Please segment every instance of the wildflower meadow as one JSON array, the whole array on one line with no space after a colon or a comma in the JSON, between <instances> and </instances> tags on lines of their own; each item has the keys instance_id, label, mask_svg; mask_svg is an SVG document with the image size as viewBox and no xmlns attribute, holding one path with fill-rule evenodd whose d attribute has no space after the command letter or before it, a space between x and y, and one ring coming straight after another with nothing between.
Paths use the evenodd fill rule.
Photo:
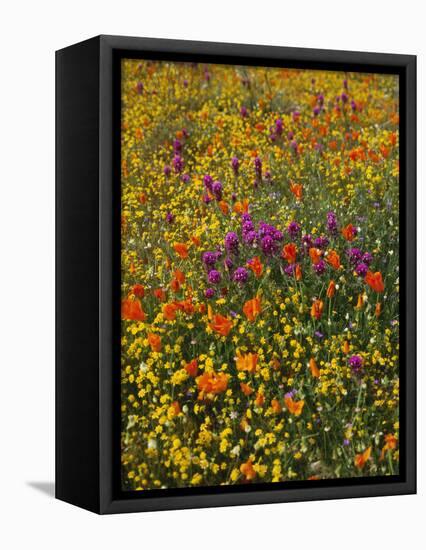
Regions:
<instances>
[{"instance_id":1,"label":"wildflower meadow","mask_svg":"<svg viewBox=\"0 0 426 550\"><path fill-rule=\"evenodd\" d=\"M390 75L124 59L122 63L121 158L121 319L121 441L122 489L134 490L265 483L391 475L399 473L399 156L398 76Z\"/></svg>"}]
</instances>

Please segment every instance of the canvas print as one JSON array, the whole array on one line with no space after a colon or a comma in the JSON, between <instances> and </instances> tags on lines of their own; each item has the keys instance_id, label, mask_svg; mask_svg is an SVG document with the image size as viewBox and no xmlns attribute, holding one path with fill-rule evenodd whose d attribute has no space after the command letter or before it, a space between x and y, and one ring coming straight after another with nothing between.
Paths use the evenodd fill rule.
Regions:
<instances>
[{"instance_id":1,"label":"canvas print","mask_svg":"<svg viewBox=\"0 0 426 550\"><path fill-rule=\"evenodd\" d=\"M399 76L350 72L125 59L121 60L121 487L126 491L275 483L389 476L399 474Z\"/></svg>"}]
</instances>

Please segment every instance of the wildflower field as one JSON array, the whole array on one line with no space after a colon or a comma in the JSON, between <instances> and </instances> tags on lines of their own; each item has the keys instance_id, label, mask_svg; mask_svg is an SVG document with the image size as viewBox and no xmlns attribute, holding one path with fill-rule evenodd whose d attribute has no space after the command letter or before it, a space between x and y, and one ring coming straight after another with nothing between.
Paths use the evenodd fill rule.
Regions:
<instances>
[{"instance_id":1,"label":"wildflower field","mask_svg":"<svg viewBox=\"0 0 426 550\"><path fill-rule=\"evenodd\" d=\"M168 488L362 477L398 474L399 460L399 159L398 77L388 75L182 63L128 59L122 61L121 170L122 207L121 400L122 436L122 489L143 490Z\"/></svg>"}]
</instances>

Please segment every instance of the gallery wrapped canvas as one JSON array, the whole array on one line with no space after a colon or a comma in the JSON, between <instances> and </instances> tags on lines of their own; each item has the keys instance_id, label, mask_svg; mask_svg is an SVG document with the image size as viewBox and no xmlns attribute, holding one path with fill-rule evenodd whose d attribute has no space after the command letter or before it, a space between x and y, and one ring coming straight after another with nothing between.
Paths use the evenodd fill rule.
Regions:
<instances>
[{"instance_id":1,"label":"gallery wrapped canvas","mask_svg":"<svg viewBox=\"0 0 426 550\"><path fill-rule=\"evenodd\" d=\"M408 493L415 491L415 57L111 37L99 37L57 52L57 497L100 513Z\"/></svg>"}]
</instances>

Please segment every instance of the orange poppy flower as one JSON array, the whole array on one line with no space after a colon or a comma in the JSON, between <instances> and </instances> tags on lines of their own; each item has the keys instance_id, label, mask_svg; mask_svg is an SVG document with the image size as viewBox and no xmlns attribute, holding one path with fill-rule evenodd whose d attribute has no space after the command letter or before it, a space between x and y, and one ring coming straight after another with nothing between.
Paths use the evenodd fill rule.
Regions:
<instances>
[{"instance_id":1,"label":"orange poppy flower","mask_svg":"<svg viewBox=\"0 0 426 550\"><path fill-rule=\"evenodd\" d=\"M179 282L176 278L173 278L170 283L171 290L175 293L179 292L181 286Z\"/></svg>"},{"instance_id":2,"label":"orange poppy flower","mask_svg":"<svg viewBox=\"0 0 426 550\"><path fill-rule=\"evenodd\" d=\"M223 214L226 215L229 213L229 205L223 200L219 202L218 205Z\"/></svg>"},{"instance_id":3,"label":"orange poppy flower","mask_svg":"<svg viewBox=\"0 0 426 550\"><path fill-rule=\"evenodd\" d=\"M342 229L342 234L346 241L351 241L355 238L356 234L356 228L351 224L349 224Z\"/></svg>"},{"instance_id":4,"label":"orange poppy flower","mask_svg":"<svg viewBox=\"0 0 426 550\"><path fill-rule=\"evenodd\" d=\"M146 319L146 315L142 307L141 302L137 299L128 299L123 299L121 306L121 316L123 320L143 321Z\"/></svg>"},{"instance_id":5,"label":"orange poppy flower","mask_svg":"<svg viewBox=\"0 0 426 550\"><path fill-rule=\"evenodd\" d=\"M212 371L210 372L206 372L200 376L197 380L197 385L199 392L198 399L202 399L209 394L217 395L226 391L228 383L228 376L224 373L217 373Z\"/></svg>"},{"instance_id":6,"label":"orange poppy flower","mask_svg":"<svg viewBox=\"0 0 426 550\"><path fill-rule=\"evenodd\" d=\"M166 292L161 288L157 289L154 289L153 293L156 298L161 302L163 302L166 298Z\"/></svg>"},{"instance_id":7,"label":"orange poppy flower","mask_svg":"<svg viewBox=\"0 0 426 550\"><path fill-rule=\"evenodd\" d=\"M382 449L381 454L379 459L380 461L384 460L386 452L390 450L391 450L395 449L397 445L397 441L396 437L392 434L387 434L385 437L385 444L383 448Z\"/></svg>"},{"instance_id":8,"label":"orange poppy flower","mask_svg":"<svg viewBox=\"0 0 426 550\"><path fill-rule=\"evenodd\" d=\"M177 307L174 303L170 303L168 304L164 304L162 309L163 315L165 319L171 321L176 319L176 311Z\"/></svg>"},{"instance_id":9,"label":"orange poppy flower","mask_svg":"<svg viewBox=\"0 0 426 550\"><path fill-rule=\"evenodd\" d=\"M303 188L302 184L298 184L292 183L290 185L290 190L297 200L301 200L303 195Z\"/></svg>"},{"instance_id":10,"label":"orange poppy flower","mask_svg":"<svg viewBox=\"0 0 426 550\"><path fill-rule=\"evenodd\" d=\"M350 350L349 341L347 340L346 339L342 347L342 350L344 354L348 354Z\"/></svg>"},{"instance_id":11,"label":"orange poppy flower","mask_svg":"<svg viewBox=\"0 0 426 550\"><path fill-rule=\"evenodd\" d=\"M340 257L338 253L334 250L330 250L327 255L326 258L327 263L336 270L338 270L339 269L341 265L340 261Z\"/></svg>"},{"instance_id":12,"label":"orange poppy flower","mask_svg":"<svg viewBox=\"0 0 426 550\"><path fill-rule=\"evenodd\" d=\"M262 275L263 269L263 265L259 257L257 256L247 262L247 267L253 271L254 275L258 278Z\"/></svg>"},{"instance_id":13,"label":"orange poppy flower","mask_svg":"<svg viewBox=\"0 0 426 550\"><path fill-rule=\"evenodd\" d=\"M265 399L264 394L260 392L258 392L256 396L255 401L254 401L256 406L258 407L262 407L264 405Z\"/></svg>"},{"instance_id":14,"label":"orange poppy flower","mask_svg":"<svg viewBox=\"0 0 426 550\"><path fill-rule=\"evenodd\" d=\"M366 275L364 280L375 292L380 293L384 292L384 285L382 276L381 272L375 272L375 273L368 271Z\"/></svg>"},{"instance_id":15,"label":"orange poppy flower","mask_svg":"<svg viewBox=\"0 0 426 550\"><path fill-rule=\"evenodd\" d=\"M309 249L309 255L313 264L315 265L318 264L321 259L322 253L323 252L319 249L313 247Z\"/></svg>"},{"instance_id":16,"label":"orange poppy flower","mask_svg":"<svg viewBox=\"0 0 426 550\"><path fill-rule=\"evenodd\" d=\"M177 401L175 401L170 405L169 410L169 414L171 417L176 416L181 412L181 408L179 402Z\"/></svg>"},{"instance_id":17,"label":"orange poppy flower","mask_svg":"<svg viewBox=\"0 0 426 550\"><path fill-rule=\"evenodd\" d=\"M273 411L275 414L279 414L282 410L282 407L278 399L272 399L271 402L271 407Z\"/></svg>"},{"instance_id":18,"label":"orange poppy flower","mask_svg":"<svg viewBox=\"0 0 426 550\"><path fill-rule=\"evenodd\" d=\"M246 371L252 373L256 372L257 367L258 355L253 353L241 354L237 350L237 357L235 358L237 370L240 371Z\"/></svg>"},{"instance_id":19,"label":"orange poppy flower","mask_svg":"<svg viewBox=\"0 0 426 550\"><path fill-rule=\"evenodd\" d=\"M304 400L296 401L295 401L289 396L288 396L284 399L286 407L290 413L296 416L300 416L302 412L304 405Z\"/></svg>"},{"instance_id":20,"label":"orange poppy flower","mask_svg":"<svg viewBox=\"0 0 426 550\"><path fill-rule=\"evenodd\" d=\"M199 247L201 243L201 239L197 236L195 235L191 237L191 240L194 245L198 247L198 245Z\"/></svg>"},{"instance_id":21,"label":"orange poppy flower","mask_svg":"<svg viewBox=\"0 0 426 550\"><path fill-rule=\"evenodd\" d=\"M178 243L174 243L173 247L175 251L182 259L186 259L187 258L189 253L188 251L188 247L186 244L177 242Z\"/></svg>"},{"instance_id":22,"label":"orange poppy flower","mask_svg":"<svg viewBox=\"0 0 426 550\"><path fill-rule=\"evenodd\" d=\"M320 376L320 372L317 366L317 364L314 358L311 358L309 362L309 364L312 376L316 378L317 378Z\"/></svg>"},{"instance_id":23,"label":"orange poppy flower","mask_svg":"<svg viewBox=\"0 0 426 550\"><path fill-rule=\"evenodd\" d=\"M371 453L372 448L370 446L362 453L356 455L354 459L354 465L359 469L363 469L367 461L369 460Z\"/></svg>"},{"instance_id":24,"label":"orange poppy flower","mask_svg":"<svg viewBox=\"0 0 426 550\"><path fill-rule=\"evenodd\" d=\"M316 299L313 303L311 309L311 316L317 320L321 318L323 311L323 309L324 305L322 300L320 300Z\"/></svg>"},{"instance_id":25,"label":"orange poppy flower","mask_svg":"<svg viewBox=\"0 0 426 550\"><path fill-rule=\"evenodd\" d=\"M189 376L193 377L194 378L197 376L198 372L198 363L196 359L194 359L185 365L185 369Z\"/></svg>"},{"instance_id":26,"label":"orange poppy flower","mask_svg":"<svg viewBox=\"0 0 426 550\"><path fill-rule=\"evenodd\" d=\"M375 315L377 319L380 316L381 312L381 303L379 302L377 302L375 308Z\"/></svg>"},{"instance_id":27,"label":"orange poppy flower","mask_svg":"<svg viewBox=\"0 0 426 550\"><path fill-rule=\"evenodd\" d=\"M148 333L147 338L152 351L159 352L161 349L161 338L159 335L152 333Z\"/></svg>"},{"instance_id":28,"label":"orange poppy flower","mask_svg":"<svg viewBox=\"0 0 426 550\"><path fill-rule=\"evenodd\" d=\"M173 274L175 279L181 284L183 284L185 281L185 277L184 273L181 271L182 270L176 269Z\"/></svg>"},{"instance_id":29,"label":"orange poppy flower","mask_svg":"<svg viewBox=\"0 0 426 550\"><path fill-rule=\"evenodd\" d=\"M211 323L209 323L209 327L214 331L223 336L227 336L232 328L233 324L232 320L231 320L226 317L219 314L214 314L213 318Z\"/></svg>"},{"instance_id":30,"label":"orange poppy flower","mask_svg":"<svg viewBox=\"0 0 426 550\"><path fill-rule=\"evenodd\" d=\"M326 293L326 296L330 299L334 296L336 288L335 282L332 280L330 280Z\"/></svg>"},{"instance_id":31,"label":"orange poppy flower","mask_svg":"<svg viewBox=\"0 0 426 550\"><path fill-rule=\"evenodd\" d=\"M134 295L140 298L143 298L145 293L143 285L139 284L135 284L132 288L132 291Z\"/></svg>"},{"instance_id":32,"label":"orange poppy flower","mask_svg":"<svg viewBox=\"0 0 426 550\"><path fill-rule=\"evenodd\" d=\"M295 244L293 243L287 243L283 248L282 253L282 257L290 264L294 264L296 261L297 252L297 248Z\"/></svg>"},{"instance_id":33,"label":"orange poppy flower","mask_svg":"<svg viewBox=\"0 0 426 550\"><path fill-rule=\"evenodd\" d=\"M258 297L253 298L253 299L246 301L243 307L243 312L249 321L253 322L256 318L261 312L261 305L260 298Z\"/></svg>"},{"instance_id":34,"label":"orange poppy flower","mask_svg":"<svg viewBox=\"0 0 426 550\"><path fill-rule=\"evenodd\" d=\"M244 199L243 201L238 201L235 203L233 208L234 212L238 213L239 214L243 214L248 213L249 209L249 204L248 199Z\"/></svg>"},{"instance_id":35,"label":"orange poppy flower","mask_svg":"<svg viewBox=\"0 0 426 550\"><path fill-rule=\"evenodd\" d=\"M240 385L240 387L243 393L247 396L251 395L254 391L248 384L241 382Z\"/></svg>"},{"instance_id":36,"label":"orange poppy flower","mask_svg":"<svg viewBox=\"0 0 426 550\"><path fill-rule=\"evenodd\" d=\"M253 467L252 461L248 460L247 462L242 464L240 467L240 471L244 476L246 481L251 481L256 477L256 473Z\"/></svg>"},{"instance_id":37,"label":"orange poppy flower","mask_svg":"<svg viewBox=\"0 0 426 550\"><path fill-rule=\"evenodd\" d=\"M302 272L301 268L299 264L297 264L295 270L295 277L297 281L301 280L302 278Z\"/></svg>"}]
</instances>

